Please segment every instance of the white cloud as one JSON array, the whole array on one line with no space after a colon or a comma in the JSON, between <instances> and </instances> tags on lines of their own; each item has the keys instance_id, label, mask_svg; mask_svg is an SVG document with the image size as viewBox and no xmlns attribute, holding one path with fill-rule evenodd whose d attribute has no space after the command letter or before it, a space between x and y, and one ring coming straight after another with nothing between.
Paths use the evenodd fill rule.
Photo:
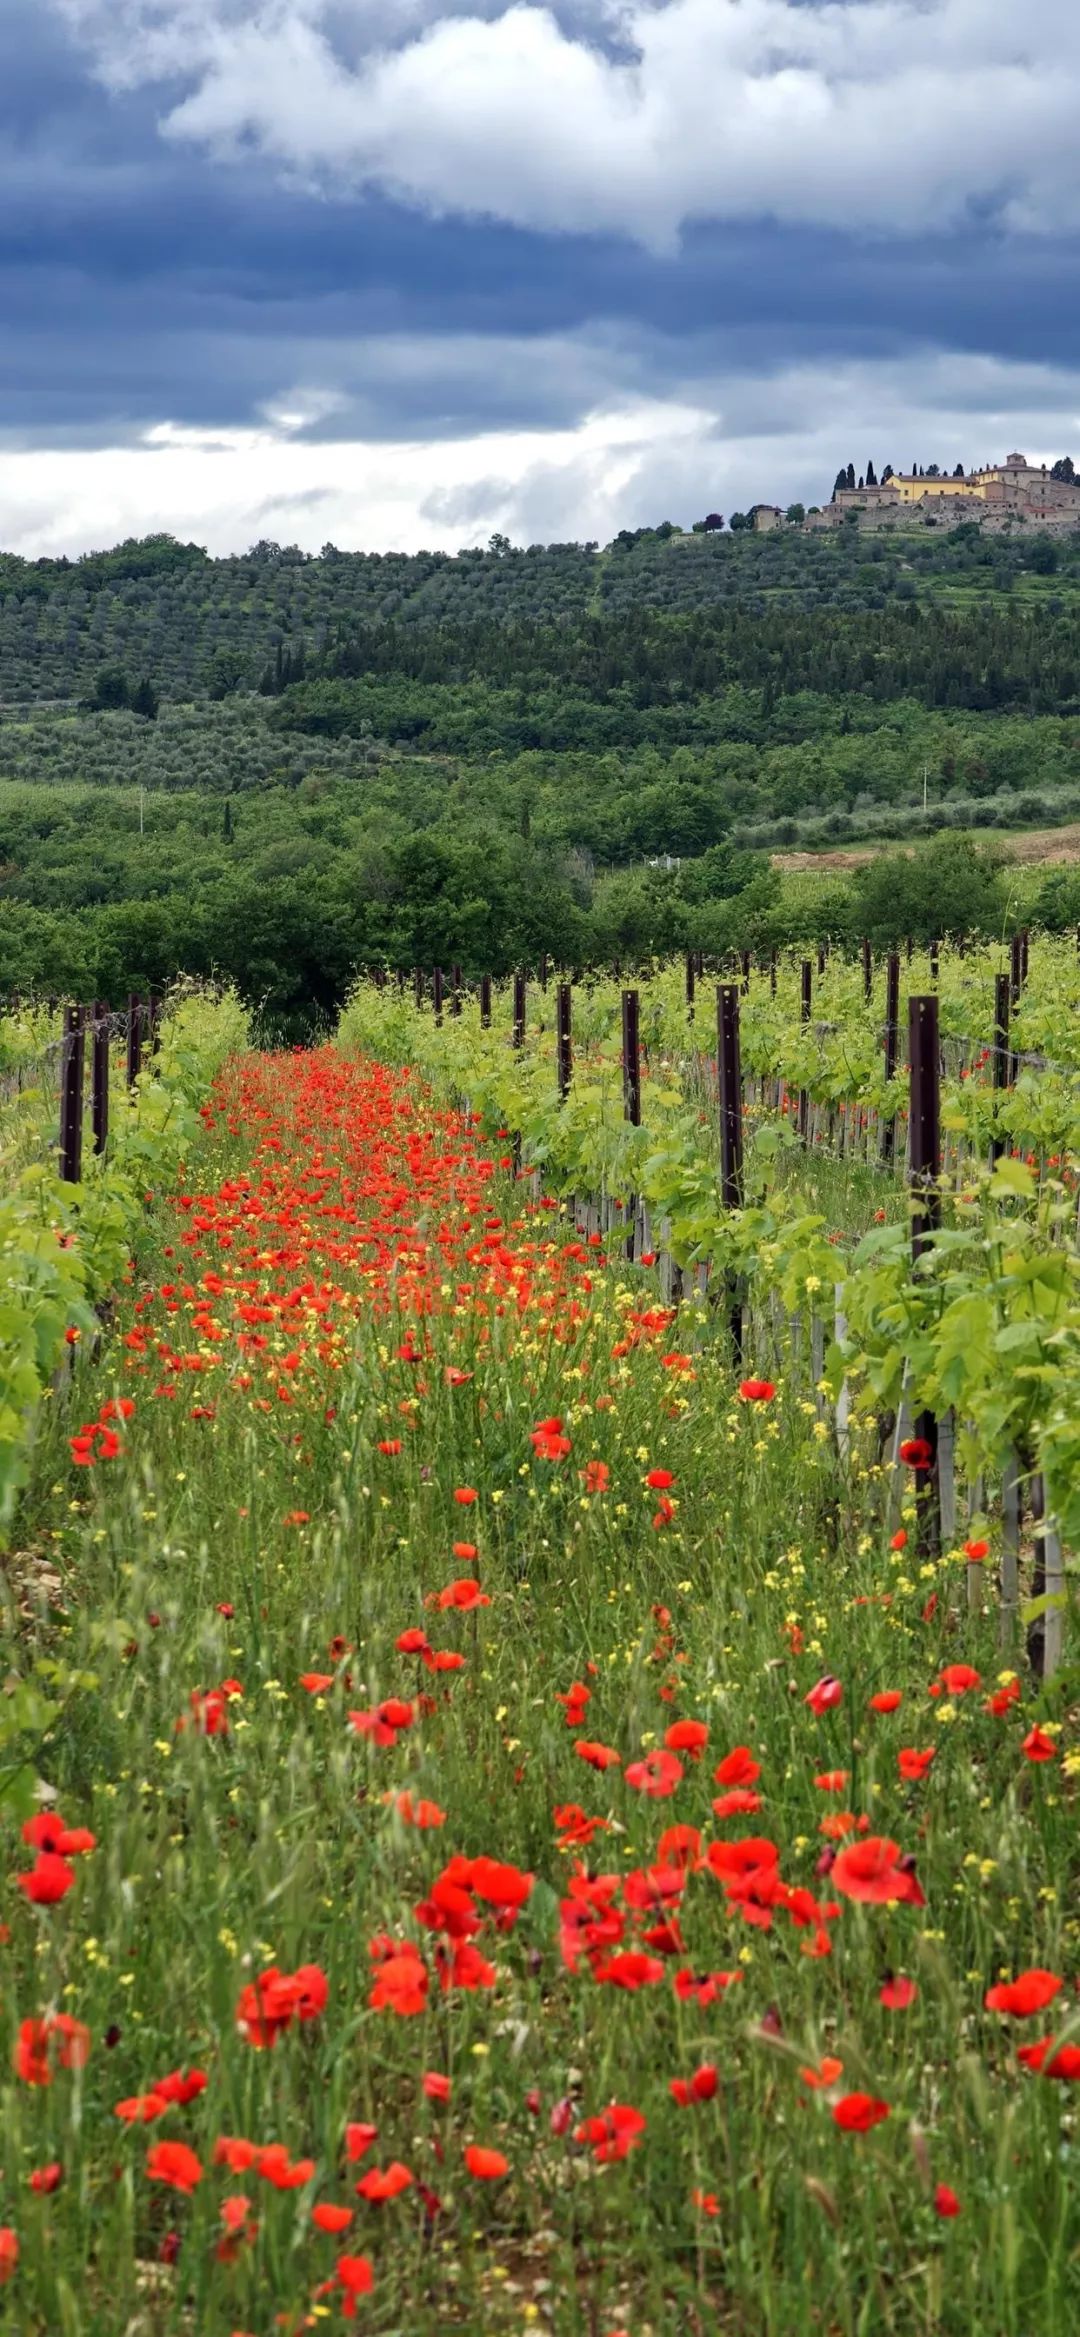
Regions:
<instances>
[{"instance_id":1,"label":"white cloud","mask_svg":"<svg viewBox=\"0 0 1080 2337\"><path fill-rule=\"evenodd\" d=\"M102 74L117 85L172 80L163 131L223 155L255 148L286 173L330 188L375 186L430 210L489 215L542 230L621 230L659 249L671 248L688 219L763 216L888 232L937 226L988 206L1012 226L1062 234L1080 223L1076 140L1080 109L1080 13L1073 0L595 0L559 14L533 0L454 6L435 0L192 0L50 0L91 46Z\"/></svg>"},{"instance_id":2,"label":"white cloud","mask_svg":"<svg viewBox=\"0 0 1080 2337\"><path fill-rule=\"evenodd\" d=\"M690 369L673 395L619 401L606 392L576 425L558 429L489 432L447 440L318 442L299 434L320 403L309 386L281 398L263 427L206 433L162 423L133 447L29 450L0 442L0 495L6 546L29 555L86 550L163 528L220 553L242 550L262 535L316 550L329 538L344 548L416 550L483 542L497 528L516 541L609 539L619 528L671 519L684 525L713 507L727 512L754 501L824 501L841 461L967 463L999 457L1016 445L1038 462L1080 449L1080 373L930 351L895 362L804 365L767 375L710 376ZM501 365L535 363L533 343L501 344ZM598 352L587 346L577 358L583 382L602 377ZM395 343L391 371L405 355Z\"/></svg>"}]
</instances>

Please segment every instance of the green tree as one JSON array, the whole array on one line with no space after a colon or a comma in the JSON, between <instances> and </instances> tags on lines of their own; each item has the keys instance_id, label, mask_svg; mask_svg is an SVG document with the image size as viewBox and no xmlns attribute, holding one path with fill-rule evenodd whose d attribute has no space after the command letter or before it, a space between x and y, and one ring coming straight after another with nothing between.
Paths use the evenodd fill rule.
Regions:
<instances>
[{"instance_id":1,"label":"green tree","mask_svg":"<svg viewBox=\"0 0 1080 2337\"><path fill-rule=\"evenodd\" d=\"M107 666L100 669L96 678L93 695L89 702L90 710L96 712L128 709L131 704L131 689L127 674L121 666Z\"/></svg>"}]
</instances>

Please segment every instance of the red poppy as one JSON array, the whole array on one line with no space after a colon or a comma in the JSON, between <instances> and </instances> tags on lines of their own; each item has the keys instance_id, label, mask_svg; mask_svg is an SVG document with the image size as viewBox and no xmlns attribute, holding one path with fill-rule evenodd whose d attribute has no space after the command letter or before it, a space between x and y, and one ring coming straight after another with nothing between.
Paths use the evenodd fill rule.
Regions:
<instances>
[{"instance_id":1,"label":"red poppy","mask_svg":"<svg viewBox=\"0 0 1080 2337\"><path fill-rule=\"evenodd\" d=\"M624 1950L594 1964L594 1975L599 1982L617 1987L628 1992L636 1992L639 1988L658 1984L664 1978L665 1966L661 1959L638 1950Z\"/></svg>"},{"instance_id":2,"label":"red poppy","mask_svg":"<svg viewBox=\"0 0 1080 2337\"><path fill-rule=\"evenodd\" d=\"M114 2108L114 2115L124 2123L152 2123L167 2111L169 2104L163 2095L153 2090L146 2093L126 2098L117 2103Z\"/></svg>"},{"instance_id":3,"label":"red poppy","mask_svg":"<svg viewBox=\"0 0 1080 2337\"><path fill-rule=\"evenodd\" d=\"M24 2083L36 2086L48 2086L52 2081L52 2059L64 2069L81 2070L90 2057L90 2029L69 2014L47 2014L41 2020L28 2019L20 2023L14 2058L15 2073Z\"/></svg>"},{"instance_id":4,"label":"red poppy","mask_svg":"<svg viewBox=\"0 0 1080 2337\"><path fill-rule=\"evenodd\" d=\"M1056 2048L1053 2038L1017 2048L1017 2058L1026 2067L1049 2078L1067 2082L1080 2082L1080 2044L1066 2044Z\"/></svg>"},{"instance_id":5,"label":"red poppy","mask_svg":"<svg viewBox=\"0 0 1080 2337\"><path fill-rule=\"evenodd\" d=\"M763 1806L763 1797L754 1791L738 1788L713 1799L711 1806L714 1814L720 1820L732 1816L753 1814Z\"/></svg>"},{"instance_id":6,"label":"red poppy","mask_svg":"<svg viewBox=\"0 0 1080 2337\"><path fill-rule=\"evenodd\" d=\"M714 1781L723 1786L752 1786L760 1776L760 1765L753 1757L748 1746L737 1746L719 1762L714 1772Z\"/></svg>"},{"instance_id":7,"label":"red poppy","mask_svg":"<svg viewBox=\"0 0 1080 2337\"><path fill-rule=\"evenodd\" d=\"M254 2163L259 2177L281 2193L302 2189L310 2180L315 2171L315 2161L308 2158L293 2161L283 2143L265 2145L257 2151Z\"/></svg>"},{"instance_id":8,"label":"red poppy","mask_svg":"<svg viewBox=\"0 0 1080 2337\"><path fill-rule=\"evenodd\" d=\"M586 1492L591 1495L606 1492L610 1483L610 1470L608 1464L598 1459L591 1459L582 1472Z\"/></svg>"},{"instance_id":9,"label":"red poppy","mask_svg":"<svg viewBox=\"0 0 1080 2337\"><path fill-rule=\"evenodd\" d=\"M911 1437L901 1442L899 1449L899 1456L902 1461L916 1471L925 1471L930 1467L933 1457L933 1448L927 1439L920 1437Z\"/></svg>"},{"instance_id":10,"label":"red poppy","mask_svg":"<svg viewBox=\"0 0 1080 2337\"><path fill-rule=\"evenodd\" d=\"M933 2197L934 2210L938 2217L944 2219L956 2218L961 2212L961 2203L954 2190L948 2185L941 2183L936 2186Z\"/></svg>"},{"instance_id":11,"label":"red poppy","mask_svg":"<svg viewBox=\"0 0 1080 2337\"><path fill-rule=\"evenodd\" d=\"M437 1594L436 1604L441 1612L453 1609L463 1612L470 1612L491 1606L491 1598L483 1592L479 1583L472 1579L465 1578L453 1582ZM471 1550L470 1555L475 1559L476 1552Z\"/></svg>"},{"instance_id":12,"label":"red poppy","mask_svg":"<svg viewBox=\"0 0 1080 2337\"><path fill-rule=\"evenodd\" d=\"M23 1824L21 1831L23 1842L38 1851L54 1853L62 1859L89 1853L97 1847L97 1837L85 1828L69 1828L56 1810L40 1812Z\"/></svg>"},{"instance_id":13,"label":"red poppy","mask_svg":"<svg viewBox=\"0 0 1080 2337\"><path fill-rule=\"evenodd\" d=\"M672 1472L664 1468L657 1467L648 1472L645 1481L646 1485L653 1490L661 1492L667 1492L675 1482L675 1477Z\"/></svg>"},{"instance_id":14,"label":"red poppy","mask_svg":"<svg viewBox=\"0 0 1080 2337\"><path fill-rule=\"evenodd\" d=\"M589 1817L579 1805L570 1803L556 1807L553 1813L553 1821L557 1832L561 1838L559 1846L564 1849L573 1846L587 1846L596 1833L610 1830L610 1821L602 1817Z\"/></svg>"},{"instance_id":15,"label":"red poppy","mask_svg":"<svg viewBox=\"0 0 1080 2337\"><path fill-rule=\"evenodd\" d=\"M567 1727L580 1727L586 1709L591 1699L591 1692L587 1686L575 1680L568 1691L556 1691L555 1699L565 1708Z\"/></svg>"},{"instance_id":16,"label":"red poppy","mask_svg":"<svg viewBox=\"0 0 1080 2337\"><path fill-rule=\"evenodd\" d=\"M204 2170L195 2152L182 2142L169 2141L155 2144L148 2153L146 2170L149 2180L160 2182L190 2196L203 2177Z\"/></svg>"},{"instance_id":17,"label":"red poppy","mask_svg":"<svg viewBox=\"0 0 1080 2337\"><path fill-rule=\"evenodd\" d=\"M59 2188L63 2180L63 2170L59 2161L53 2161L32 2171L28 2179L31 2190L40 2195L51 2195Z\"/></svg>"},{"instance_id":18,"label":"red poppy","mask_svg":"<svg viewBox=\"0 0 1080 2337\"><path fill-rule=\"evenodd\" d=\"M372 2168L355 2185L358 2195L373 2203L384 2203L398 2196L413 2185L414 2177L411 2171L399 2161L393 2161L384 2169Z\"/></svg>"},{"instance_id":19,"label":"red poppy","mask_svg":"<svg viewBox=\"0 0 1080 2337\"><path fill-rule=\"evenodd\" d=\"M575 2140L588 2146L600 2163L611 2163L624 2158L639 2145L646 2128L646 2120L640 2112L628 2105L613 2104L600 2115L587 2118L575 2129Z\"/></svg>"},{"instance_id":20,"label":"red poppy","mask_svg":"<svg viewBox=\"0 0 1080 2337\"><path fill-rule=\"evenodd\" d=\"M427 2099L443 2103L447 2102L451 2099L452 2086L450 2078L440 2073L430 2072L424 2074L422 2082L422 2089Z\"/></svg>"},{"instance_id":21,"label":"red poppy","mask_svg":"<svg viewBox=\"0 0 1080 2337\"><path fill-rule=\"evenodd\" d=\"M6 2285L14 2275L19 2261L19 2241L14 2229L9 2226L0 2226L0 2286Z\"/></svg>"},{"instance_id":22,"label":"red poppy","mask_svg":"<svg viewBox=\"0 0 1080 2337\"><path fill-rule=\"evenodd\" d=\"M885 1837L867 1836L862 1840L846 1846L838 1852L832 1865L829 1879L833 1888L851 1899L865 1903L925 1905L925 1899L915 1874L913 1860L902 1855L897 1844Z\"/></svg>"},{"instance_id":23,"label":"red poppy","mask_svg":"<svg viewBox=\"0 0 1080 2337\"><path fill-rule=\"evenodd\" d=\"M799 2076L803 2084L809 2089L815 2091L825 2091L834 2085L843 2072L843 2061L835 2056L823 2056L818 2067L806 2066L800 2068Z\"/></svg>"},{"instance_id":24,"label":"red poppy","mask_svg":"<svg viewBox=\"0 0 1080 2337\"><path fill-rule=\"evenodd\" d=\"M843 1691L841 1682L833 1676L826 1673L804 1697L804 1701L819 1718L825 1712L837 1708L842 1701Z\"/></svg>"},{"instance_id":25,"label":"red poppy","mask_svg":"<svg viewBox=\"0 0 1080 2337\"><path fill-rule=\"evenodd\" d=\"M640 1760L627 1766L624 1773L627 1784L649 1798L667 1798L675 1791L684 1774L682 1764L673 1752L657 1749L653 1749Z\"/></svg>"},{"instance_id":26,"label":"red poppy","mask_svg":"<svg viewBox=\"0 0 1080 2337\"><path fill-rule=\"evenodd\" d=\"M881 1714L889 1714L898 1709L904 1699L900 1690L885 1690L874 1693L869 1700L870 1708Z\"/></svg>"},{"instance_id":27,"label":"red poppy","mask_svg":"<svg viewBox=\"0 0 1080 2337\"><path fill-rule=\"evenodd\" d=\"M1058 1748L1054 1740L1036 1723L1029 1731L1022 1743L1021 1750L1028 1761L1036 1764L1048 1762L1057 1758Z\"/></svg>"},{"instance_id":28,"label":"red poppy","mask_svg":"<svg viewBox=\"0 0 1080 2337\"><path fill-rule=\"evenodd\" d=\"M585 1740L578 1740L574 1746L575 1755L592 1767L602 1771L621 1763L621 1756L617 1751L601 1743Z\"/></svg>"},{"instance_id":29,"label":"red poppy","mask_svg":"<svg viewBox=\"0 0 1080 2337\"><path fill-rule=\"evenodd\" d=\"M936 1681L931 1684L928 1692L934 1698L944 1690L949 1696L962 1696L981 1685L981 1674L970 1665L959 1663L946 1665Z\"/></svg>"},{"instance_id":30,"label":"red poppy","mask_svg":"<svg viewBox=\"0 0 1080 2337\"><path fill-rule=\"evenodd\" d=\"M681 2107L713 2099L717 2093L719 2080L718 2069L713 2064L702 2064L689 2079L675 2078L669 2082L669 2093Z\"/></svg>"},{"instance_id":31,"label":"red poppy","mask_svg":"<svg viewBox=\"0 0 1080 2337\"><path fill-rule=\"evenodd\" d=\"M392 1954L381 1963L375 1976L369 1999L372 2009L390 2009L400 2017L409 2017L424 2011L429 1983L426 1966L415 1949L410 1947Z\"/></svg>"},{"instance_id":32,"label":"red poppy","mask_svg":"<svg viewBox=\"0 0 1080 2337\"><path fill-rule=\"evenodd\" d=\"M423 1798L414 1798L408 1790L390 1797L402 1822L421 1830L439 1829L446 1823L446 1812L432 1800Z\"/></svg>"},{"instance_id":33,"label":"red poppy","mask_svg":"<svg viewBox=\"0 0 1080 2337\"><path fill-rule=\"evenodd\" d=\"M768 1403L774 1399L776 1392L775 1384L766 1379L747 1378L740 1382L738 1392L741 1401L752 1403Z\"/></svg>"},{"instance_id":34,"label":"red poppy","mask_svg":"<svg viewBox=\"0 0 1080 2337\"><path fill-rule=\"evenodd\" d=\"M908 1977L901 1975L888 1977L879 1991L879 2001L887 2010L906 2010L918 1995L917 1985Z\"/></svg>"},{"instance_id":35,"label":"red poppy","mask_svg":"<svg viewBox=\"0 0 1080 2337\"><path fill-rule=\"evenodd\" d=\"M676 1824L664 1830L657 1845L657 1861L661 1868L672 1869L681 1874L685 1870L696 1866L701 1856L701 1834L698 1828L684 1824Z\"/></svg>"},{"instance_id":36,"label":"red poppy","mask_svg":"<svg viewBox=\"0 0 1080 2337\"><path fill-rule=\"evenodd\" d=\"M937 1746L932 1746L922 1750L911 1748L901 1748L897 1756L899 1773L902 1780L909 1782L919 1782L927 1773L936 1756Z\"/></svg>"},{"instance_id":37,"label":"red poppy","mask_svg":"<svg viewBox=\"0 0 1080 2337\"><path fill-rule=\"evenodd\" d=\"M699 1760L708 1742L709 1734L708 1725L700 1720L684 1719L672 1724L665 1732L664 1745L672 1752L685 1754L693 1761Z\"/></svg>"},{"instance_id":38,"label":"red poppy","mask_svg":"<svg viewBox=\"0 0 1080 2337\"><path fill-rule=\"evenodd\" d=\"M16 1877L17 1886L32 1904L46 1906L57 1905L75 1884L74 1868L61 1857L52 1852L40 1852L33 1869Z\"/></svg>"},{"instance_id":39,"label":"red poppy","mask_svg":"<svg viewBox=\"0 0 1080 2337\"><path fill-rule=\"evenodd\" d=\"M1025 2017L1045 2009L1059 1994L1064 1984L1060 1977L1043 1968L1035 1967L1020 1973L1014 1981L993 1985L983 1998L986 2009L1005 2015Z\"/></svg>"},{"instance_id":40,"label":"red poppy","mask_svg":"<svg viewBox=\"0 0 1080 2337\"><path fill-rule=\"evenodd\" d=\"M319 2230L332 2235L339 2235L349 2228L353 2220L353 2210L342 2205L327 2202L316 2204L312 2210L312 2222Z\"/></svg>"},{"instance_id":41,"label":"red poppy","mask_svg":"<svg viewBox=\"0 0 1080 2337\"><path fill-rule=\"evenodd\" d=\"M469 2144L464 2153L464 2163L469 2173L476 2179L484 2181L501 2180L509 2171L509 2162L503 2154L494 2148Z\"/></svg>"},{"instance_id":42,"label":"red poppy","mask_svg":"<svg viewBox=\"0 0 1080 2337\"><path fill-rule=\"evenodd\" d=\"M357 2300L360 2296L370 2294L374 2286L372 2265L367 2257L343 2254L337 2260L335 2268L336 2279L342 2290L341 2310L344 2318L351 2319L356 2318Z\"/></svg>"},{"instance_id":43,"label":"red poppy","mask_svg":"<svg viewBox=\"0 0 1080 2337\"><path fill-rule=\"evenodd\" d=\"M890 2115L890 2107L885 2101L864 2092L855 2092L842 2096L832 2107L832 2119L843 2131L861 2133L867 2132Z\"/></svg>"},{"instance_id":44,"label":"red poppy","mask_svg":"<svg viewBox=\"0 0 1080 2337\"><path fill-rule=\"evenodd\" d=\"M987 1540L979 1539L968 1539L963 1546L964 1554L970 1563L977 1564L983 1563L988 1555L990 1546Z\"/></svg>"}]
</instances>

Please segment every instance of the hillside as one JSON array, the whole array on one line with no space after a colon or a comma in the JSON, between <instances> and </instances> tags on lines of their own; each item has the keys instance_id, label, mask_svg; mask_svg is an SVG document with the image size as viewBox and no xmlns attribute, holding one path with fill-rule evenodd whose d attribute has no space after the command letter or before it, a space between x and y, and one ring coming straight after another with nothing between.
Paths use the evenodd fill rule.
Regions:
<instances>
[{"instance_id":1,"label":"hillside","mask_svg":"<svg viewBox=\"0 0 1080 2337\"><path fill-rule=\"evenodd\" d=\"M327 546L321 558L265 543L242 557L218 560L167 537L145 539L76 561L27 561L0 552L0 703L79 698L90 693L100 668L115 663L149 675L164 695L220 694L257 684L282 643L313 656L358 625L395 620L407 628L515 621L568 623L643 607L683 613L733 605L756 617L772 606L797 610L872 610L914 599L947 605L1006 599L1042 610L1074 601L1080 591L1080 534L1060 543L1033 536L983 537L973 528L868 541L855 527L822 538L796 531L701 535L645 530L619 538L605 551L573 543L516 550L495 538L495 550L446 554L344 553Z\"/></svg>"},{"instance_id":2,"label":"hillside","mask_svg":"<svg viewBox=\"0 0 1080 2337\"><path fill-rule=\"evenodd\" d=\"M955 534L867 544L846 528L829 537L642 534L599 551L575 545L442 556L302 555L267 546L228 562L161 538L72 564L0 560L0 990L57 990L115 998L181 971L229 973L278 1028L299 1034L337 1007L357 963L442 964L496 972L544 953L581 965L694 946L716 953L807 938L999 926L1010 904L990 861L938 847L931 889L905 876L869 897L856 868L824 888L782 876L768 854L1065 822L1080 818L1080 538L1052 544ZM1030 877L1025 899L1052 923L1076 916L1071 880Z\"/></svg>"}]
</instances>

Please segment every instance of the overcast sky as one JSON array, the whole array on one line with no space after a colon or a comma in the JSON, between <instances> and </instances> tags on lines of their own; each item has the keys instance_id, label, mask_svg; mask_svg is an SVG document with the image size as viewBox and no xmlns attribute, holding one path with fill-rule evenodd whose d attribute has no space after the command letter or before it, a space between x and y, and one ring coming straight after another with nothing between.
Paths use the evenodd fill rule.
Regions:
<instances>
[{"instance_id":1,"label":"overcast sky","mask_svg":"<svg viewBox=\"0 0 1080 2337\"><path fill-rule=\"evenodd\" d=\"M982 462L1018 447L1040 461L1080 448L1080 10L1074 0L515 0L0 0L0 545L25 552L78 551L163 527L227 552L267 535L308 547L457 548L502 529L516 541L608 538L618 528L770 501L825 500L840 463Z\"/></svg>"}]
</instances>

